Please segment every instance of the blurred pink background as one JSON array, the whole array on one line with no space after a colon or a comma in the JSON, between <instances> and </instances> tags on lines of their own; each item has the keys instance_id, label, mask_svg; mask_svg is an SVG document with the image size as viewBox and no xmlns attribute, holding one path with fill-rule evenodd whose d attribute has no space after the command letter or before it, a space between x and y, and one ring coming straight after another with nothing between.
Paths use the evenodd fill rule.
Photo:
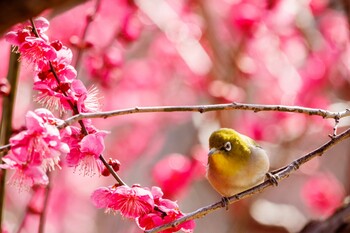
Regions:
<instances>
[{"instance_id":1,"label":"blurred pink background","mask_svg":"<svg viewBox=\"0 0 350 233\"><path fill-rule=\"evenodd\" d=\"M214 1L142 0L138 1L116 0L102 0L95 19L89 26L85 40L81 41L87 15L94 9L94 0L60 14L49 11L44 14L50 21L49 37L52 41L58 39L73 50L76 59L79 47L83 52L78 69L78 77L88 86L98 86L103 111L144 106L210 104L236 102L267 104L297 105L339 111L348 109L350 97L350 61L349 22L340 2L324 0L296 1L292 0L224 0ZM151 113L120 116L107 119L93 119L94 124L101 129L112 131L106 138L106 149L104 156L118 159L121 163L120 175L129 184L139 184L149 187L155 185L162 188L167 198L177 200L182 211L190 212L221 199L204 178L209 134L218 127L230 127L257 140L269 153L272 170L283 166L326 142L335 122L315 116L270 112L221 111L202 114L198 113ZM323 219L333 213L349 192L349 142L345 141L330 150L322 156L311 161L275 187L253 197L231 205L228 211L222 209L197 220L196 232L298 232L310 219ZM114 184L112 177L86 177L71 168L64 167L52 173L52 194L50 198L46 232L115 232L141 232L135 223L118 215L107 214L93 206L89 196L96 188ZM22 64L13 126L18 129L23 126L25 113L40 106L31 100L37 94L32 89L32 73L30 65ZM7 186L5 221L10 232L16 232L32 193ZM6 74L10 47L5 41L1 41L1 58L0 73L3 78ZM37 232L37 218L34 214L26 223L26 232ZM340 121L340 131L349 126L349 120L345 118ZM32 208L41 204L39 193L32 204Z\"/></svg>"}]
</instances>

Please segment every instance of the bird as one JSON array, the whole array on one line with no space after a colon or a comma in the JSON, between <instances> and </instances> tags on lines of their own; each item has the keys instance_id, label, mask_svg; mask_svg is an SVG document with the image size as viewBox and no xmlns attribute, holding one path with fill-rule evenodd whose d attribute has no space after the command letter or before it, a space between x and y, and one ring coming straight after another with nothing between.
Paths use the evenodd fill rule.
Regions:
<instances>
[{"instance_id":1,"label":"bird","mask_svg":"<svg viewBox=\"0 0 350 233\"><path fill-rule=\"evenodd\" d=\"M248 189L255 185L262 183L268 174L269 167L270 165L268 156L265 150L260 147L253 139L229 128L220 128L212 133L209 138L209 149L206 176L212 187L223 197L222 201L228 209L228 197L232 196Z\"/></svg>"}]
</instances>

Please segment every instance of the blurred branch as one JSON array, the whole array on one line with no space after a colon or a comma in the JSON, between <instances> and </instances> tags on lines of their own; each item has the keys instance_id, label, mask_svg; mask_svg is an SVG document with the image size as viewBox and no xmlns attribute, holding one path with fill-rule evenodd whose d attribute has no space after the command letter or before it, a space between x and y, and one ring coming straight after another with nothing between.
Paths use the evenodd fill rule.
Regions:
<instances>
[{"instance_id":1,"label":"blurred branch","mask_svg":"<svg viewBox=\"0 0 350 233\"><path fill-rule=\"evenodd\" d=\"M240 200L261 192L267 188L274 185L276 181L282 180L290 176L291 173L299 169L299 167L314 158L321 155L329 149L338 143L350 137L350 128L338 135L333 137L327 142L322 145L316 149L297 159L292 162L286 166L279 169L270 173L274 174L273 175L273 179L268 179L262 183L251 188L247 190L235 195L228 198L229 203L231 204ZM164 225L145 231L145 233L154 233L162 231L171 228L176 227L185 222L191 220L197 219L202 217L212 212L217 209L225 207L221 201L216 203L203 207L180 218L174 221Z\"/></svg>"},{"instance_id":2,"label":"blurred branch","mask_svg":"<svg viewBox=\"0 0 350 233\"><path fill-rule=\"evenodd\" d=\"M348 27L350 30L350 1L348 0L342 0L343 7L345 12L347 16L348 22Z\"/></svg>"},{"instance_id":3,"label":"blurred branch","mask_svg":"<svg viewBox=\"0 0 350 233\"><path fill-rule=\"evenodd\" d=\"M12 26L16 24L38 15L44 11L44 10L51 9L58 11L66 10L88 0L48 0L44 1L40 0L30 0L32 1L24 0L18 0L6 1L2 0L0 3L0 35L1 35Z\"/></svg>"},{"instance_id":4,"label":"blurred branch","mask_svg":"<svg viewBox=\"0 0 350 233\"><path fill-rule=\"evenodd\" d=\"M6 144L8 145L0 146L0 149L1 155L5 154L10 150L11 146L10 144Z\"/></svg>"},{"instance_id":5,"label":"blurred branch","mask_svg":"<svg viewBox=\"0 0 350 233\"><path fill-rule=\"evenodd\" d=\"M350 204L349 200L345 204L336 211L333 215L326 219L321 221L312 221L307 224L299 233L343 233L350 232Z\"/></svg>"},{"instance_id":6,"label":"blurred branch","mask_svg":"<svg viewBox=\"0 0 350 233\"><path fill-rule=\"evenodd\" d=\"M96 0L92 11L86 16L86 20L82 35L78 42L76 58L74 66L76 70L79 70L80 64L84 49L84 44L86 41L87 34L90 27L91 27L92 23L95 19L100 8L101 2L101 0Z\"/></svg>"},{"instance_id":7,"label":"blurred branch","mask_svg":"<svg viewBox=\"0 0 350 233\"><path fill-rule=\"evenodd\" d=\"M62 128L72 124L77 121L84 119L91 118L106 118L123 115L139 113L164 112L196 112L203 113L212 111L233 110L244 110L257 112L264 111L270 111L285 112L298 113L310 115L315 115L320 116L324 118L328 118L339 119L350 116L350 110L348 109L339 112L335 112L321 109L309 108L296 106L274 105L242 104L244 103L229 103L227 104L199 105L185 106L169 106L147 107L137 107L125 109L110 111L94 113L81 113L73 116L65 120L58 128Z\"/></svg>"},{"instance_id":8,"label":"blurred branch","mask_svg":"<svg viewBox=\"0 0 350 233\"><path fill-rule=\"evenodd\" d=\"M12 52L10 54L8 71L7 76L8 83L10 84L11 90L8 96L4 97L3 96L2 111L0 127L0 145L3 145L9 143L9 139L12 134L12 122L14 106L17 89L18 78L19 70L19 54ZM0 223L1 231L4 231L3 226L4 203L5 193L5 185L6 171L2 169L0 177ZM0 157L4 156L7 152L9 148L8 146L0 146L5 149L0 151Z\"/></svg>"},{"instance_id":9,"label":"blurred branch","mask_svg":"<svg viewBox=\"0 0 350 233\"><path fill-rule=\"evenodd\" d=\"M45 232L44 228L45 229L46 218L48 213L48 207L49 199L52 189L51 185L52 180L51 177L51 173L49 172L47 172L47 175L49 180L48 184L45 188L45 195L43 203L43 208L39 216L39 224L38 233L43 233Z\"/></svg>"}]
</instances>

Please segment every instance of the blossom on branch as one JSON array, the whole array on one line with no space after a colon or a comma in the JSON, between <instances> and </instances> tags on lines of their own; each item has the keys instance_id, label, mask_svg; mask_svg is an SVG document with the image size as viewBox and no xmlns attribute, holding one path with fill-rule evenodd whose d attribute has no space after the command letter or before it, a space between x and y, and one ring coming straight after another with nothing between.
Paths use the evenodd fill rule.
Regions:
<instances>
[{"instance_id":1,"label":"blossom on branch","mask_svg":"<svg viewBox=\"0 0 350 233\"><path fill-rule=\"evenodd\" d=\"M99 208L106 208L107 212L120 212L121 215L125 217L134 219L142 230L147 230L168 223L177 219L185 215L179 209L179 207L176 202L162 198L163 193L159 187L153 187L150 189L141 187L138 185L133 185L132 187L124 186L101 187L94 191L91 198L95 206ZM166 233L175 232L181 230L185 232L192 232L195 225L193 221L188 221L174 228L172 228L161 232Z\"/></svg>"},{"instance_id":2,"label":"blossom on branch","mask_svg":"<svg viewBox=\"0 0 350 233\"><path fill-rule=\"evenodd\" d=\"M109 211L113 211L118 212L125 217L134 219L152 211L154 207L154 202L153 197L151 192L147 189L142 188L136 185L131 187L123 186L114 186L106 188L102 187L94 191L91 197L96 207L101 208L105 208Z\"/></svg>"},{"instance_id":3,"label":"blossom on branch","mask_svg":"<svg viewBox=\"0 0 350 233\"><path fill-rule=\"evenodd\" d=\"M57 54L55 48L53 47L41 38L33 37L26 37L24 43L22 43L19 47L18 51L20 52L22 58L24 58L31 63L35 63L35 69L41 69L49 61L55 60L57 58Z\"/></svg>"},{"instance_id":4,"label":"blossom on branch","mask_svg":"<svg viewBox=\"0 0 350 233\"><path fill-rule=\"evenodd\" d=\"M107 135L108 131L97 130L91 126L87 127L88 135L86 135L82 132L80 128L72 126L70 131L65 133L62 140L68 144L70 148L70 152L66 155L66 161L68 166L78 168L85 175L93 176L96 172L101 173L102 169L102 164L98 156L103 152L105 148L103 138Z\"/></svg>"},{"instance_id":5,"label":"blossom on branch","mask_svg":"<svg viewBox=\"0 0 350 233\"><path fill-rule=\"evenodd\" d=\"M8 32L5 36L6 40L10 43L16 46L20 46L23 42L24 43L26 38L28 37L32 37L36 36L33 31L33 27L29 21L18 25L14 27L12 31ZM48 41L48 38L46 34L43 33L48 30L49 26L49 21L43 17L39 17L35 19L34 18L34 23L39 36L41 38L46 41Z\"/></svg>"},{"instance_id":6,"label":"blossom on branch","mask_svg":"<svg viewBox=\"0 0 350 233\"><path fill-rule=\"evenodd\" d=\"M0 168L7 169L15 169L15 174L11 177L11 182L19 186L26 185L30 187L36 184L48 184L48 179L45 173L48 171L54 170L56 166L60 168L59 162L60 160L60 156L69 152L69 148L67 144L61 141L61 136L60 132L57 128L57 124L62 120L56 119L48 109L37 109L34 111L29 111L26 115L26 125L27 129L10 138L11 149L9 154L3 157L4 164Z\"/></svg>"},{"instance_id":7,"label":"blossom on branch","mask_svg":"<svg viewBox=\"0 0 350 233\"><path fill-rule=\"evenodd\" d=\"M177 203L168 199L162 198L163 194L162 190L158 187L152 187L151 191L153 196L156 208L155 207L154 211L142 216L137 219L137 223L140 228L144 230L148 230L171 222L175 220L184 216L185 214L180 211ZM181 230L185 232L193 232L195 225L194 221L192 220L181 224L176 227L161 231L163 233L169 233L176 232Z\"/></svg>"}]
</instances>

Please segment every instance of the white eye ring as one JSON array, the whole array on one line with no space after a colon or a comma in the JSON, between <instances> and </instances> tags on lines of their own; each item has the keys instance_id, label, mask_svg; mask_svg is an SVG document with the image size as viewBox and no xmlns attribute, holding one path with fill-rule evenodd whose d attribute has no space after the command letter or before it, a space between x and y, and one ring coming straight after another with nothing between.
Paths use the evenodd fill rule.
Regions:
<instances>
[{"instance_id":1,"label":"white eye ring","mask_svg":"<svg viewBox=\"0 0 350 233\"><path fill-rule=\"evenodd\" d=\"M224 149L229 152L230 150L231 152L232 146L230 142L226 142L224 145Z\"/></svg>"}]
</instances>

